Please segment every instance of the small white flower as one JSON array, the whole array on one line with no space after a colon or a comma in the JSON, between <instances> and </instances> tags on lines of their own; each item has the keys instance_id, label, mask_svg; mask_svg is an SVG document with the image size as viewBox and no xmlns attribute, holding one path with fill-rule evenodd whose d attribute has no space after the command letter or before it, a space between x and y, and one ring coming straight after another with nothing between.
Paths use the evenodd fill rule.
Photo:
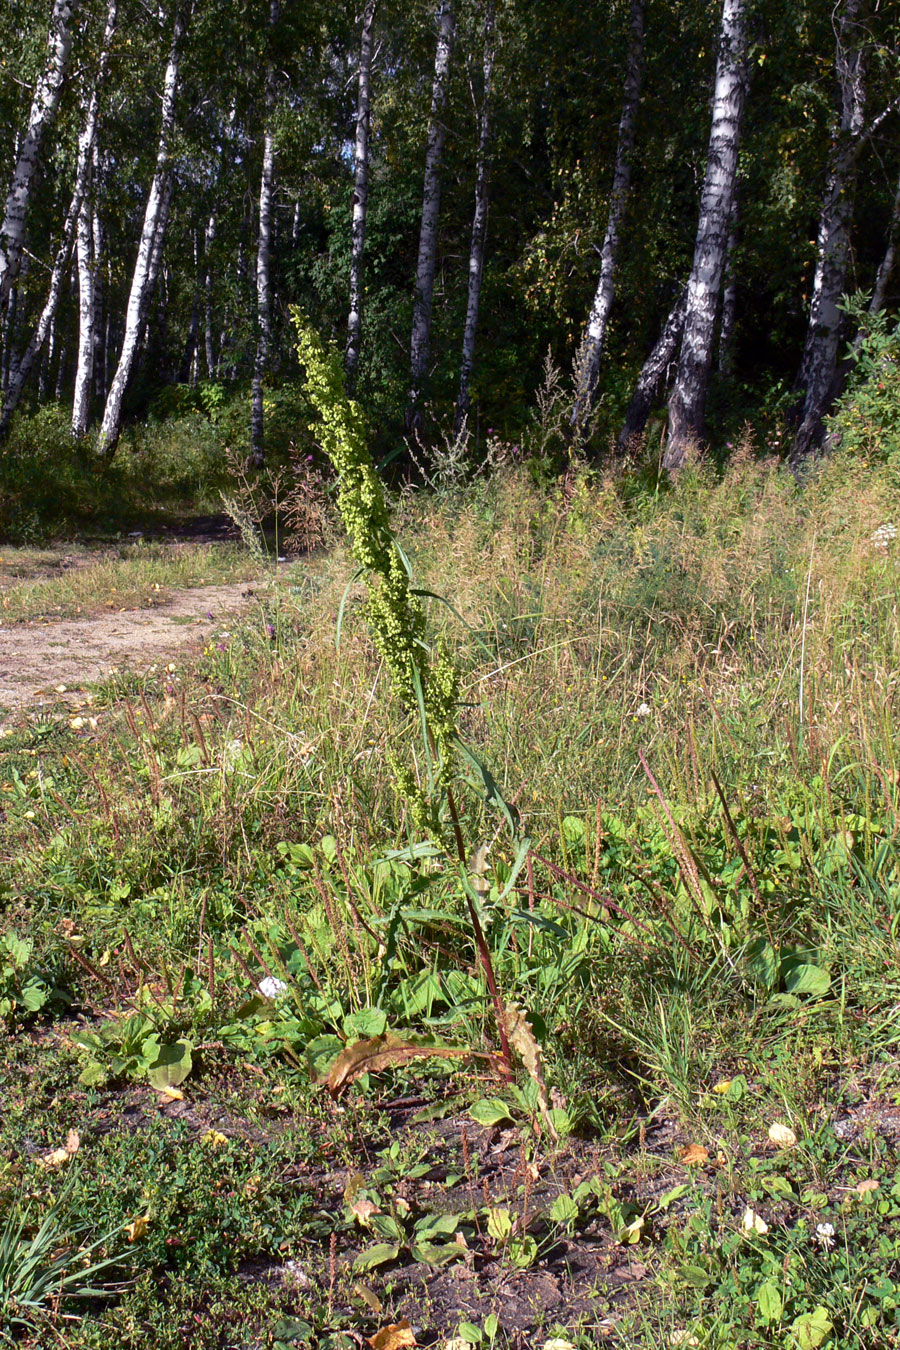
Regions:
<instances>
[{"instance_id":1,"label":"small white flower","mask_svg":"<svg viewBox=\"0 0 900 1350\"><path fill-rule=\"evenodd\" d=\"M257 987L260 994L269 999L276 999L285 993L289 986L283 981L277 978L270 976L266 976Z\"/></svg>"},{"instance_id":2,"label":"small white flower","mask_svg":"<svg viewBox=\"0 0 900 1350\"><path fill-rule=\"evenodd\" d=\"M636 716L643 718L647 717L651 715L651 708L646 702L642 702L636 710Z\"/></svg>"},{"instance_id":3,"label":"small white flower","mask_svg":"<svg viewBox=\"0 0 900 1350\"><path fill-rule=\"evenodd\" d=\"M897 527L890 523L885 523L877 528L871 537L871 541L875 547L886 550L897 537Z\"/></svg>"},{"instance_id":4,"label":"small white flower","mask_svg":"<svg viewBox=\"0 0 900 1350\"><path fill-rule=\"evenodd\" d=\"M835 1235L834 1225L826 1222L817 1224L816 1233L816 1240L825 1248L829 1248L834 1245Z\"/></svg>"},{"instance_id":5,"label":"small white flower","mask_svg":"<svg viewBox=\"0 0 900 1350\"><path fill-rule=\"evenodd\" d=\"M751 1208L747 1206L742 1219L742 1227L746 1233L754 1233L758 1235L763 1235L768 1232L768 1225L759 1214L758 1214Z\"/></svg>"}]
</instances>

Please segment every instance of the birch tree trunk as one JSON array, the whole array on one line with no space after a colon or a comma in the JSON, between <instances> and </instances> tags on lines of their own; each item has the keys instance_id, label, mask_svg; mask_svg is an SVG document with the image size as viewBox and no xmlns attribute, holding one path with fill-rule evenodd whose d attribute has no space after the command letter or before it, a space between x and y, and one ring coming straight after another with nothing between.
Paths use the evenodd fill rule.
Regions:
<instances>
[{"instance_id":1,"label":"birch tree trunk","mask_svg":"<svg viewBox=\"0 0 900 1350\"><path fill-rule=\"evenodd\" d=\"M114 453L121 431L123 400L136 358L151 287L151 273L154 251L160 256L172 189L172 178L169 166L175 123L175 109L182 44L190 12L190 4L177 4L173 32L164 81L160 132L154 177L151 183L127 307L125 333L118 364L107 397L99 439L98 452L107 457Z\"/></svg>"},{"instance_id":2,"label":"birch tree trunk","mask_svg":"<svg viewBox=\"0 0 900 1350\"><path fill-rule=\"evenodd\" d=\"M108 53L115 29L118 0L110 0L96 78L89 96L83 106L82 128L79 135L73 195L63 228L62 238L53 262L47 299L34 332L23 354L14 378L10 383L0 419L0 437L5 435L29 377L35 360L53 328L63 281L69 263L76 227L80 234L82 217L88 212L87 193L94 157L100 95L108 64Z\"/></svg>"},{"instance_id":3,"label":"birch tree trunk","mask_svg":"<svg viewBox=\"0 0 900 1350\"><path fill-rule=\"evenodd\" d=\"M411 381L407 419L408 429L419 435L422 427L422 414L419 406L429 363L431 323L441 191L441 168L446 132L443 116L448 91L451 51L455 28L454 0L441 0L432 94L430 122L426 148L423 202L417 264L411 342Z\"/></svg>"},{"instance_id":4,"label":"birch tree trunk","mask_svg":"<svg viewBox=\"0 0 900 1350\"><path fill-rule=\"evenodd\" d=\"M459 393L457 403L455 424L458 433L468 415L470 404L469 386L474 367L476 338L483 273L489 199L490 156L494 50L494 4L490 3L485 13L483 43L483 94L479 120L479 134L475 189L475 201L469 259L467 305L463 337Z\"/></svg>"},{"instance_id":5,"label":"birch tree trunk","mask_svg":"<svg viewBox=\"0 0 900 1350\"><path fill-rule=\"evenodd\" d=\"M72 435L78 439L86 434L89 422L93 374L96 305L92 223L89 205L85 199L82 203L78 218L76 253L79 284L79 337L72 419Z\"/></svg>"},{"instance_id":6,"label":"birch tree trunk","mask_svg":"<svg viewBox=\"0 0 900 1350\"><path fill-rule=\"evenodd\" d=\"M736 191L732 201L723 274L723 287L717 361L718 371L725 376L731 376L734 368L734 333L737 311L737 287L735 263L734 259L738 240L738 225L739 217L738 194Z\"/></svg>"},{"instance_id":7,"label":"birch tree trunk","mask_svg":"<svg viewBox=\"0 0 900 1350\"><path fill-rule=\"evenodd\" d=\"M837 22L836 72L840 89L841 117L832 148L817 237L817 256L806 337L796 384L803 397L791 457L795 465L816 448L821 439L823 419L833 395L837 373L841 324L840 299L845 289L857 165L865 124L865 52L857 33L865 0L843 0Z\"/></svg>"},{"instance_id":8,"label":"birch tree trunk","mask_svg":"<svg viewBox=\"0 0 900 1350\"><path fill-rule=\"evenodd\" d=\"M72 39L71 28L79 0L54 0L49 32L47 61L34 92L27 130L20 146L10 186L7 194L3 221L0 227L0 311L6 308L11 287L20 267L30 191L45 131L55 118L69 62Z\"/></svg>"},{"instance_id":9,"label":"birch tree trunk","mask_svg":"<svg viewBox=\"0 0 900 1350\"><path fill-rule=\"evenodd\" d=\"M82 197L78 213L76 253L79 284L79 337L71 433L76 437L85 436L89 423L96 340L95 326L97 317L96 272L99 262L94 249L94 212L88 200L87 193L91 172L96 160L95 150L96 128L100 90L106 75L110 48L117 20L117 0L110 0L96 80L85 110L84 122L78 149L78 173L83 176Z\"/></svg>"},{"instance_id":10,"label":"birch tree trunk","mask_svg":"<svg viewBox=\"0 0 900 1350\"><path fill-rule=\"evenodd\" d=\"M601 251L601 268L599 281L590 313L577 378L577 394L572 416L572 427L576 434L582 429L595 401L604 341L614 297L616 269L621 231L629 195L636 120L643 74L645 0L632 0L624 92L606 231Z\"/></svg>"},{"instance_id":11,"label":"birch tree trunk","mask_svg":"<svg viewBox=\"0 0 900 1350\"><path fill-rule=\"evenodd\" d=\"M688 292L686 286L681 292L663 327L661 334L646 360L636 383L617 441L617 449L620 454L625 453L633 442L643 433L649 413L674 359L682 336L687 305Z\"/></svg>"},{"instance_id":12,"label":"birch tree trunk","mask_svg":"<svg viewBox=\"0 0 900 1350\"><path fill-rule=\"evenodd\" d=\"M721 290L731 208L735 188L740 130L748 73L745 60L746 42L746 0L724 0L718 53L710 137L692 269L687 288L687 303L678 370L669 403L669 433L662 466L674 472L682 466L689 446L698 442L703 433L705 404L713 356L714 332Z\"/></svg>"},{"instance_id":13,"label":"birch tree trunk","mask_svg":"<svg viewBox=\"0 0 900 1350\"><path fill-rule=\"evenodd\" d=\"M94 346L93 363L95 396L104 402L106 395L106 355L108 331L108 317L106 310L108 289L104 282L105 233L99 213L95 205L92 215L92 239L94 270L93 280L95 305L93 329L94 333ZM98 161L95 157L93 176L96 197L99 174Z\"/></svg>"},{"instance_id":14,"label":"birch tree trunk","mask_svg":"<svg viewBox=\"0 0 900 1350\"><path fill-rule=\"evenodd\" d=\"M270 261L272 229L272 209L274 178L274 143L273 122L275 103L275 75L274 62L270 59L267 65L265 87L265 122L263 142L263 158L260 189L258 236L256 268L257 340L252 385L251 408L251 458L254 465L261 466L265 459L263 386L271 341L271 306ZM272 0L269 22L270 29L274 28L279 16L280 8L279 0Z\"/></svg>"},{"instance_id":15,"label":"birch tree trunk","mask_svg":"<svg viewBox=\"0 0 900 1350\"><path fill-rule=\"evenodd\" d=\"M214 347L212 296L212 274L210 260L210 255L216 232L216 216L214 212L210 214L205 230L204 243L205 274L204 279L204 306L205 352L207 375L210 382L216 378L217 370Z\"/></svg>"},{"instance_id":16,"label":"birch tree trunk","mask_svg":"<svg viewBox=\"0 0 900 1350\"><path fill-rule=\"evenodd\" d=\"M370 88L374 22L377 0L366 0L363 12L360 49L355 149L355 172L352 208L352 221L348 331L345 361L347 393L352 396L355 391L361 347L363 283L363 268L368 190L369 158ZM298 214L295 208L292 236L295 240Z\"/></svg>"}]
</instances>

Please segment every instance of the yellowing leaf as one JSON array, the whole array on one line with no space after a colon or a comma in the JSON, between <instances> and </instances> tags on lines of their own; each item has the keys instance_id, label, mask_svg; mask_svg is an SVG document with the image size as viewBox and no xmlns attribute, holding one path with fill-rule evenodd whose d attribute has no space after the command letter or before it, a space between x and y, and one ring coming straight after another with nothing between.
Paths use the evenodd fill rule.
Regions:
<instances>
[{"instance_id":1,"label":"yellowing leaf","mask_svg":"<svg viewBox=\"0 0 900 1350\"><path fill-rule=\"evenodd\" d=\"M712 1090L715 1093L719 1095L724 1095L728 1093L732 1084L732 1080L728 1079L723 1079L714 1084Z\"/></svg>"},{"instance_id":2,"label":"yellowing leaf","mask_svg":"<svg viewBox=\"0 0 900 1350\"><path fill-rule=\"evenodd\" d=\"M512 1002L504 1007L504 1020L509 1044L520 1056L525 1067L537 1088L537 1099L539 1108L551 1139L557 1142L559 1135L550 1114L547 1088L543 1071L541 1050L530 1025L516 1003Z\"/></svg>"},{"instance_id":3,"label":"yellowing leaf","mask_svg":"<svg viewBox=\"0 0 900 1350\"><path fill-rule=\"evenodd\" d=\"M182 1091L173 1085L166 1084L158 1089L158 1096L161 1103L171 1101L184 1100L184 1095Z\"/></svg>"},{"instance_id":4,"label":"yellowing leaf","mask_svg":"<svg viewBox=\"0 0 900 1350\"><path fill-rule=\"evenodd\" d=\"M150 1218L149 1214L137 1218L130 1223L124 1226L124 1230L130 1242L135 1242L146 1234L149 1226Z\"/></svg>"},{"instance_id":5,"label":"yellowing leaf","mask_svg":"<svg viewBox=\"0 0 900 1350\"><path fill-rule=\"evenodd\" d=\"M68 1162L71 1156L65 1147L61 1147L44 1154L38 1161L41 1166L52 1169L59 1167Z\"/></svg>"},{"instance_id":6,"label":"yellowing leaf","mask_svg":"<svg viewBox=\"0 0 900 1350\"><path fill-rule=\"evenodd\" d=\"M366 1343L374 1350L401 1350L405 1347L415 1347L416 1343L408 1320L404 1318L398 1323L387 1326L370 1338L366 1338Z\"/></svg>"},{"instance_id":7,"label":"yellowing leaf","mask_svg":"<svg viewBox=\"0 0 900 1350\"><path fill-rule=\"evenodd\" d=\"M326 1078L318 1080L325 1082L331 1095L335 1097L354 1079L366 1073L373 1072L417 1058L456 1056L466 1056L471 1053L468 1048L426 1044L405 1041L388 1031L381 1035L358 1041L346 1047L332 1064Z\"/></svg>"},{"instance_id":8,"label":"yellowing leaf","mask_svg":"<svg viewBox=\"0 0 900 1350\"><path fill-rule=\"evenodd\" d=\"M790 1148L795 1146L797 1142L797 1137L794 1131L790 1127L778 1122L773 1122L768 1129L768 1136L769 1140L781 1148Z\"/></svg>"},{"instance_id":9,"label":"yellowing leaf","mask_svg":"<svg viewBox=\"0 0 900 1350\"><path fill-rule=\"evenodd\" d=\"M682 1149L679 1154L679 1159L684 1166L701 1166L706 1163L709 1157L709 1153L706 1147L697 1143L693 1143Z\"/></svg>"}]
</instances>

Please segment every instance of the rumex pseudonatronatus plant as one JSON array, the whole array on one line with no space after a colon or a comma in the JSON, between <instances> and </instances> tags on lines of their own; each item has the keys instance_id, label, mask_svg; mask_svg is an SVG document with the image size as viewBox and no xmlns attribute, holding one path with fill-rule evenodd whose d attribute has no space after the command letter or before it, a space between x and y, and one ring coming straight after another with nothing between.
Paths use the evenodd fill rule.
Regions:
<instances>
[{"instance_id":1,"label":"rumex pseudonatronatus plant","mask_svg":"<svg viewBox=\"0 0 900 1350\"><path fill-rule=\"evenodd\" d=\"M297 312L298 353L306 373L306 394L319 415L318 438L337 475L337 502L354 558L367 588L366 617L374 643L385 664L395 694L411 724L421 735L425 770L422 782L412 767L395 754L390 761L398 790L408 803L414 827L453 862L464 894L473 936L494 1009L503 1075L511 1073L510 1041L515 1044L522 1019L515 1007L504 1007L480 916L481 900L479 871L482 848L475 849L469 859L453 787L464 765L477 773L483 797L501 811L516 848L516 861L505 887L508 894L525 858L530 841L520 835L517 818L502 797L492 777L458 735L459 673L444 642L428 643L424 599L433 593L414 588L409 563L393 531L383 488L368 448L365 423L359 405L345 396L339 354L329 351ZM416 856L416 848L409 849L410 861Z\"/></svg>"}]
</instances>

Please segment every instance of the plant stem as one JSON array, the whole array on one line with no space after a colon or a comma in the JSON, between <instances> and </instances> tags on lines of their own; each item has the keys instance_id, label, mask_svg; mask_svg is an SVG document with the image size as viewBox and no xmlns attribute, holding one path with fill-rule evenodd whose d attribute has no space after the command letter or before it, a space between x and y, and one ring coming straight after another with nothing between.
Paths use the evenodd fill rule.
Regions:
<instances>
[{"instance_id":1,"label":"plant stem","mask_svg":"<svg viewBox=\"0 0 900 1350\"><path fill-rule=\"evenodd\" d=\"M513 1077L511 1056L505 1022L505 1010L499 993L492 961L479 917L470 896L466 892L466 901L474 935L489 991L494 1006L496 1023L500 1042L503 1076L509 1080ZM467 856L452 788L447 787L447 798L453 829L458 858L464 868L468 866Z\"/></svg>"}]
</instances>

